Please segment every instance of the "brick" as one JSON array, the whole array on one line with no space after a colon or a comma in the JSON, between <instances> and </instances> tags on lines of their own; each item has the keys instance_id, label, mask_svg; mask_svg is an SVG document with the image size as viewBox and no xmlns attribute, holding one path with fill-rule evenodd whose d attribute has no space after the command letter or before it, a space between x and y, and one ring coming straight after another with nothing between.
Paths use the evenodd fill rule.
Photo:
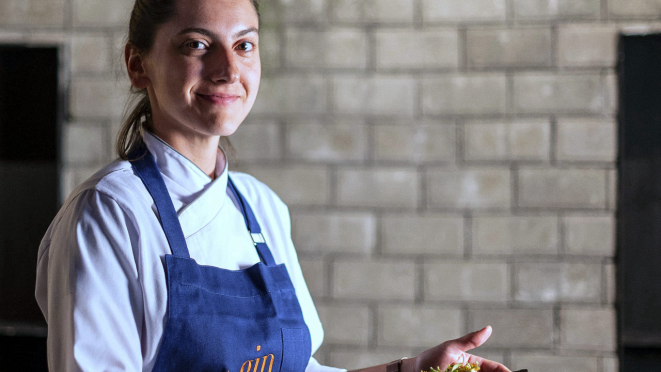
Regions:
<instances>
[{"instance_id":1,"label":"brick","mask_svg":"<svg viewBox=\"0 0 661 372\"><path fill-rule=\"evenodd\" d=\"M494 67L523 67L550 66L552 62L552 55L551 28L520 28L518 29L469 29L467 33L467 60L468 66L473 68Z\"/></svg>"},{"instance_id":2,"label":"brick","mask_svg":"<svg viewBox=\"0 0 661 372\"><path fill-rule=\"evenodd\" d=\"M65 143L64 152L64 159L67 164L88 165L99 165L109 161L109 156L108 141L107 137L108 129L102 125L76 124L70 124L65 127L64 134Z\"/></svg>"},{"instance_id":3,"label":"brick","mask_svg":"<svg viewBox=\"0 0 661 372\"><path fill-rule=\"evenodd\" d=\"M611 17L618 18L636 18L657 19L661 14L661 1L657 0L608 0L607 8Z\"/></svg>"},{"instance_id":4,"label":"brick","mask_svg":"<svg viewBox=\"0 0 661 372\"><path fill-rule=\"evenodd\" d=\"M441 255L463 255L463 218L459 216L455 217L449 216L427 215L423 216L407 215L392 215L382 218L381 229L382 254L418 254Z\"/></svg>"},{"instance_id":5,"label":"brick","mask_svg":"<svg viewBox=\"0 0 661 372\"><path fill-rule=\"evenodd\" d=\"M241 170L252 175L269 186L274 191L280 196L285 203L295 205L323 205L328 202L329 186L330 182L328 173L325 167L309 166L283 166L279 167L271 166L251 166Z\"/></svg>"},{"instance_id":6,"label":"brick","mask_svg":"<svg viewBox=\"0 0 661 372\"><path fill-rule=\"evenodd\" d=\"M230 139L237 152L238 161L247 161L249 162L261 160L276 160L282 158L282 153L280 139L280 127L277 121L267 120L262 121L253 120L242 123L235 133L230 136Z\"/></svg>"},{"instance_id":7,"label":"brick","mask_svg":"<svg viewBox=\"0 0 661 372\"><path fill-rule=\"evenodd\" d=\"M615 253L615 223L614 216L610 215L569 215L564 218L565 246L566 252L571 254L586 255L597 255L607 257L613 257Z\"/></svg>"},{"instance_id":8,"label":"brick","mask_svg":"<svg viewBox=\"0 0 661 372\"><path fill-rule=\"evenodd\" d=\"M423 18L425 22L450 22L473 21L504 21L506 18L506 0L423 0Z\"/></svg>"},{"instance_id":9,"label":"brick","mask_svg":"<svg viewBox=\"0 0 661 372\"><path fill-rule=\"evenodd\" d=\"M510 169L471 168L458 170L450 169L431 169L427 175L427 199L431 207L456 208L506 208L510 206Z\"/></svg>"},{"instance_id":10,"label":"brick","mask_svg":"<svg viewBox=\"0 0 661 372\"><path fill-rule=\"evenodd\" d=\"M598 365L598 361L596 357L582 356L564 356L543 354L538 352L533 354L513 353L511 357L512 361L511 369L534 368L536 372L578 371L589 372L599 372Z\"/></svg>"},{"instance_id":11,"label":"brick","mask_svg":"<svg viewBox=\"0 0 661 372\"><path fill-rule=\"evenodd\" d=\"M299 252L328 253L345 253L368 254L373 250L376 243L376 220L373 215L364 213L330 212L323 213L292 213L292 238Z\"/></svg>"},{"instance_id":12,"label":"brick","mask_svg":"<svg viewBox=\"0 0 661 372\"><path fill-rule=\"evenodd\" d=\"M259 31L259 48L262 71L268 72L279 69L282 66L281 61L281 51L283 47L283 41L280 34L277 29L273 28L262 27Z\"/></svg>"},{"instance_id":13,"label":"brick","mask_svg":"<svg viewBox=\"0 0 661 372\"><path fill-rule=\"evenodd\" d=\"M327 108L326 82L324 78L315 75L305 76L298 75L294 76L282 76L278 75L277 77L263 77L260 86L260 91L253 108L252 112L258 114L318 114L326 112Z\"/></svg>"},{"instance_id":14,"label":"brick","mask_svg":"<svg viewBox=\"0 0 661 372\"><path fill-rule=\"evenodd\" d=\"M575 350L587 350L616 351L616 318L615 311L609 308L599 309L587 309L570 308L561 310L561 331L560 344L561 348Z\"/></svg>"},{"instance_id":15,"label":"brick","mask_svg":"<svg viewBox=\"0 0 661 372\"><path fill-rule=\"evenodd\" d=\"M505 302L509 299L509 271L507 263L491 262L447 262L431 263L425 263L424 288L425 299L437 300L482 302L487 301Z\"/></svg>"},{"instance_id":16,"label":"brick","mask_svg":"<svg viewBox=\"0 0 661 372\"><path fill-rule=\"evenodd\" d=\"M299 261L306 284L313 298L323 298L326 294L326 284L327 282L326 277L325 262L321 259L316 259L299 257Z\"/></svg>"},{"instance_id":17,"label":"brick","mask_svg":"<svg viewBox=\"0 0 661 372\"><path fill-rule=\"evenodd\" d=\"M413 262L391 261L357 261L338 261L334 263L332 297L337 298L368 300L372 299L379 300L413 300L415 296L415 270Z\"/></svg>"},{"instance_id":18,"label":"brick","mask_svg":"<svg viewBox=\"0 0 661 372\"><path fill-rule=\"evenodd\" d=\"M514 13L514 17L520 19L592 19L600 17L600 0L514 0L513 7Z\"/></svg>"},{"instance_id":19,"label":"brick","mask_svg":"<svg viewBox=\"0 0 661 372\"><path fill-rule=\"evenodd\" d=\"M619 104L619 92L618 79L616 74L612 73L607 73L605 78L606 94L606 113L616 114L617 109Z\"/></svg>"},{"instance_id":20,"label":"brick","mask_svg":"<svg viewBox=\"0 0 661 372\"><path fill-rule=\"evenodd\" d=\"M29 35L26 31L1 30L0 33L0 42L8 44L16 44L25 42ZM0 17L5 15L3 13ZM4 21L0 21L0 25L1 23Z\"/></svg>"},{"instance_id":21,"label":"brick","mask_svg":"<svg viewBox=\"0 0 661 372\"><path fill-rule=\"evenodd\" d=\"M324 340L326 343L337 344L360 345L367 346L369 339L371 318L369 309L365 306L322 305L318 305L317 309L324 328Z\"/></svg>"},{"instance_id":22,"label":"brick","mask_svg":"<svg viewBox=\"0 0 661 372\"><path fill-rule=\"evenodd\" d=\"M330 348L323 344L322 344L319 349L317 349L316 353L315 351L312 357L316 360L323 365L328 365L326 361L329 356L328 356Z\"/></svg>"},{"instance_id":23,"label":"brick","mask_svg":"<svg viewBox=\"0 0 661 372\"><path fill-rule=\"evenodd\" d=\"M617 54L616 50L618 37L616 28L611 26L579 25L568 25L559 27L558 32L558 46L557 51L558 65L565 67L615 67Z\"/></svg>"},{"instance_id":24,"label":"brick","mask_svg":"<svg viewBox=\"0 0 661 372\"><path fill-rule=\"evenodd\" d=\"M394 360L399 359L406 355L413 356L414 354L409 350L402 348L383 350L378 350L358 349L354 347L349 350L343 350L337 349L330 352L330 365L339 368L343 368L349 370L356 370L378 365Z\"/></svg>"},{"instance_id":25,"label":"brick","mask_svg":"<svg viewBox=\"0 0 661 372\"><path fill-rule=\"evenodd\" d=\"M508 160L512 161L521 160L533 160L548 161L550 152L550 122L543 120L525 120L527 121L503 122L468 122L464 127L464 150L466 160L481 161Z\"/></svg>"},{"instance_id":26,"label":"brick","mask_svg":"<svg viewBox=\"0 0 661 372\"><path fill-rule=\"evenodd\" d=\"M553 344L554 334L553 311L544 309L479 309L481 310L470 310L470 329L477 330L482 328L487 325L491 325L493 329L493 333L484 347L493 348L507 347L505 348L522 347L528 348L537 347L549 347ZM535 366L527 366L523 368L529 368Z\"/></svg>"},{"instance_id":27,"label":"brick","mask_svg":"<svg viewBox=\"0 0 661 372\"><path fill-rule=\"evenodd\" d=\"M518 184L518 206L529 208L604 208L606 203L606 192L605 188L606 176L604 170L586 169L540 169L524 168L519 171Z\"/></svg>"},{"instance_id":28,"label":"brick","mask_svg":"<svg viewBox=\"0 0 661 372\"><path fill-rule=\"evenodd\" d=\"M135 1L131 0L103 1L105 0L73 0L73 22L74 26L116 26L123 27L128 26L130 17Z\"/></svg>"},{"instance_id":29,"label":"brick","mask_svg":"<svg viewBox=\"0 0 661 372\"><path fill-rule=\"evenodd\" d=\"M473 254L478 255L511 254L558 254L558 224L556 216L473 216Z\"/></svg>"},{"instance_id":30,"label":"brick","mask_svg":"<svg viewBox=\"0 0 661 372\"><path fill-rule=\"evenodd\" d=\"M605 299L607 304L614 304L616 300L617 292L617 275L616 277L617 270L616 265L612 264L604 264L604 273L606 280L605 286L606 288Z\"/></svg>"},{"instance_id":31,"label":"brick","mask_svg":"<svg viewBox=\"0 0 661 372\"><path fill-rule=\"evenodd\" d=\"M411 208L417 207L419 196L418 175L415 170L404 168L377 168L375 169L344 169L338 171L337 182L337 196L338 204L344 206Z\"/></svg>"},{"instance_id":32,"label":"brick","mask_svg":"<svg viewBox=\"0 0 661 372\"><path fill-rule=\"evenodd\" d=\"M376 47L376 69L409 69L440 68L457 69L459 61L458 34L457 29L436 29L414 30L409 29L401 30L380 30L375 33Z\"/></svg>"},{"instance_id":33,"label":"brick","mask_svg":"<svg viewBox=\"0 0 661 372\"><path fill-rule=\"evenodd\" d=\"M115 77L119 77L128 81L128 76L125 64L124 56L124 52L127 41L128 36L126 32L122 31L122 32L117 31L112 33L111 48L111 57L110 59L112 71ZM130 81L128 84L130 85Z\"/></svg>"},{"instance_id":34,"label":"brick","mask_svg":"<svg viewBox=\"0 0 661 372\"><path fill-rule=\"evenodd\" d=\"M603 372L619 372L619 363L618 358L612 357L607 357L602 359L603 367Z\"/></svg>"},{"instance_id":35,"label":"brick","mask_svg":"<svg viewBox=\"0 0 661 372\"><path fill-rule=\"evenodd\" d=\"M260 1L260 13L262 20L265 24L278 23L295 23L299 22L308 23L308 22L323 23L327 17L327 10L328 2L325 0L272 0L270 1Z\"/></svg>"},{"instance_id":36,"label":"brick","mask_svg":"<svg viewBox=\"0 0 661 372\"><path fill-rule=\"evenodd\" d=\"M401 125L375 125L375 156L376 160L411 162L451 162L455 161L456 145L456 130L454 125L426 124Z\"/></svg>"},{"instance_id":37,"label":"brick","mask_svg":"<svg viewBox=\"0 0 661 372\"><path fill-rule=\"evenodd\" d=\"M359 76L347 77L337 77L333 78L334 94L333 100L337 113L358 114L397 115L411 115L415 113L417 92L417 83L412 77L404 76L392 76L378 75L374 77L363 77Z\"/></svg>"},{"instance_id":38,"label":"brick","mask_svg":"<svg viewBox=\"0 0 661 372\"><path fill-rule=\"evenodd\" d=\"M601 77L597 74L558 74L536 73L522 73L514 76L513 80L514 100L514 108L517 113L581 113L602 114L607 105L606 94L602 90Z\"/></svg>"},{"instance_id":39,"label":"brick","mask_svg":"<svg viewBox=\"0 0 661 372\"><path fill-rule=\"evenodd\" d=\"M378 319L379 328L377 343L381 345L391 346L432 347L446 340L458 338L462 335L462 328L463 324L461 310L457 309L445 309L427 306L422 307L400 306L384 306L379 308Z\"/></svg>"},{"instance_id":40,"label":"brick","mask_svg":"<svg viewBox=\"0 0 661 372\"><path fill-rule=\"evenodd\" d=\"M42 45L46 45L53 46L53 44L70 44L72 38L65 32L54 30L48 30L46 29L42 30L36 29L31 31L27 37L26 42L37 46Z\"/></svg>"},{"instance_id":41,"label":"brick","mask_svg":"<svg viewBox=\"0 0 661 372\"><path fill-rule=\"evenodd\" d=\"M616 151L617 124L613 121L607 121L571 119L563 119L558 121L557 126L557 150L556 152L558 160L567 161L598 161L615 162Z\"/></svg>"},{"instance_id":42,"label":"brick","mask_svg":"<svg viewBox=\"0 0 661 372\"><path fill-rule=\"evenodd\" d=\"M367 35L362 29L352 28L339 28L323 31L289 28L286 33L286 56L288 66L303 68L317 68L321 67L340 68L351 68L364 69L367 64Z\"/></svg>"},{"instance_id":43,"label":"brick","mask_svg":"<svg viewBox=\"0 0 661 372\"><path fill-rule=\"evenodd\" d=\"M608 207L611 210L615 210L617 203L617 185L618 179L617 170L611 170L607 172L607 177L608 193L607 197Z\"/></svg>"},{"instance_id":44,"label":"brick","mask_svg":"<svg viewBox=\"0 0 661 372\"><path fill-rule=\"evenodd\" d=\"M336 120L332 122L311 121L291 123L286 126L286 144L289 156L296 159L330 162L361 161L367 158L368 128L364 121L354 120Z\"/></svg>"},{"instance_id":45,"label":"brick","mask_svg":"<svg viewBox=\"0 0 661 372\"><path fill-rule=\"evenodd\" d=\"M71 67L73 72L104 72L110 70L111 60L110 40L102 34L79 34L73 36L71 42Z\"/></svg>"},{"instance_id":46,"label":"brick","mask_svg":"<svg viewBox=\"0 0 661 372\"><path fill-rule=\"evenodd\" d=\"M125 105L130 94L129 86L118 82L112 78L74 78L71 83L70 104L71 112L74 116L81 117L122 117Z\"/></svg>"},{"instance_id":47,"label":"brick","mask_svg":"<svg viewBox=\"0 0 661 372\"><path fill-rule=\"evenodd\" d=\"M349 0L334 0L332 10L333 20L341 22L355 22L364 23L368 22L389 23L406 23L410 24L413 22L414 10L413 2L409 0L365 0L361 1Z\"/></svg>"},{"instance_id":48,"label":"brick","mask_svg":"<svg viewBox=\"0 0 661 372\"><path fill-rule=\"evenodd\" d=\"M558 301L569 302L599 302L601 297L601 265L597 264L563 263L523 263L515 266L515 279L517 284L514 296L516 301L529 302L554 302Z\"/></svg>"},{"instance_id":49,"label":"brick","mask_svg":"<svg viewBox=\"0 0 661 372\"><path fill-rule=\"evenodd\" d=\"M5 26L19 26L23 25L38 26L64 26L65 4L65 0L3 0L0 4L0 25Z\"/></svg>"},{"instance_id":50,"label":"brick","mask_svg":"<svg viewBox=\"0 0 661 372\"><path fill-rule=\"evenodd\" d=\"M423 114L428 115L437 115L441 114L452 115L504 114L506 110L506 79L504 74L489 73L489 74L451 75L424 78L423 84Z\"/></svg>"}]
</instances>

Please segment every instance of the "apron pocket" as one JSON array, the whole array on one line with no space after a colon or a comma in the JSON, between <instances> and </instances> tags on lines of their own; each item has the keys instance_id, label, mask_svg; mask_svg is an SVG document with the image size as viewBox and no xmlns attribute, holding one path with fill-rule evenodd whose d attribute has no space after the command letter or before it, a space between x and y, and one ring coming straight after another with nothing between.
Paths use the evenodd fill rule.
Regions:
<instances>
[{"instance_id":1,"label":"apron pocket","mask_svg":"<svg viewBox=\"0 0 661 372\"><path fill-rule=\"evenodd\" d=\"M282 328L283 353L280 371L285 372L304 372L310 360L311 346L311 341L309 332L307 328Z\"/></svg>"}]
</instances>

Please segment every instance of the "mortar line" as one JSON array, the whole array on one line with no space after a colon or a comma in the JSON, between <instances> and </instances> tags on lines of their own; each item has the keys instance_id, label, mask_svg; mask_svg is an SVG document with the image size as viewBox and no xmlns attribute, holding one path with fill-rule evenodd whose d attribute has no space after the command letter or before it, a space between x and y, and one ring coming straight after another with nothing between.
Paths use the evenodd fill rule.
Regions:
<instances>
[{"instance_id":1,"label":"mortar line","mask_svg":"<svg viewBox=\"0 0 661 372\"><path fill-rule=\"evenodd\" d=\"M458 36L458 71L462 73L467 73L469 69L468 68L468 41L467 37L468 27L464 24L458 26L457 30Z\"/></svg>"},{"instance_id":2,"label":"mortar line","mask_svg":"<svg viewBox=\"0 0 661 372\"><path fill-rule=\"evenodd\" d=\"M549 165L552 167L557 167L558 163L557 156L557 132L558 128L557 123L557 118L555 114L550 116L550 142L549 153L550 151L549 158Z\"/></svg>"}]
</instances>

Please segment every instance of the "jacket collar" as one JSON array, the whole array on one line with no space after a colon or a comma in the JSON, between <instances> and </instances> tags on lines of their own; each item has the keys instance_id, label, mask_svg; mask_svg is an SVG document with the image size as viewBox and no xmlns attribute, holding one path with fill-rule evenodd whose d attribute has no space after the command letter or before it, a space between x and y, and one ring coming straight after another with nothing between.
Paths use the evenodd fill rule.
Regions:
<instances>
[{"instance_id":1,"label":"jacket collar","mask_svg":"<svg viewBox=\"0 0 661 372\"><path fill-rule=\"evenodd\" d=\"M152 154L164 180L174 206L177 211L184 235L187 238L209 223L220 211L224 205L227 198L228 168L226 161L224 169L219 169L223 162L224 154L219 147L217 157L216 179L213 180L191 161L152 133L145 132L144 141L147 147Z\"/></svg>"}]
</instances>

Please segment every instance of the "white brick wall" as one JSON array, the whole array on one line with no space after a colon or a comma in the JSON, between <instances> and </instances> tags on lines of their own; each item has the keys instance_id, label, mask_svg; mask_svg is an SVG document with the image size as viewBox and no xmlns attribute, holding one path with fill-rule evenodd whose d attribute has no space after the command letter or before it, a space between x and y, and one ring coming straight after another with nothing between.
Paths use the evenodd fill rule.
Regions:
<instances>
[{"instance_id":1,"label":"white brick wall","mask_svg":"<svg viewBox=\"0 0 661 372\"><path fill-rule=\"evenodd\" d=\"M546 371L571 368L592 372L616 372L614 307L615 291L616 120L617 90L615 65L618 33L624 30L660 30L661 1L645 0L262 0L261 51L264 75L254 111L233 138L240 162L232 168L249 172L274 189L291 208L293 233L304 274L326 328L326 342L317 355L321 362L347 368L376 364L416 353L448 338L492 324L495 333L477 353L515 367ZM131 0L0 0L0 42L66 46L70 120L63 133L63 196L113 157L111 145L124 109L129 86L123 72L122 50Z\"/></svg>"}]
</instances>

